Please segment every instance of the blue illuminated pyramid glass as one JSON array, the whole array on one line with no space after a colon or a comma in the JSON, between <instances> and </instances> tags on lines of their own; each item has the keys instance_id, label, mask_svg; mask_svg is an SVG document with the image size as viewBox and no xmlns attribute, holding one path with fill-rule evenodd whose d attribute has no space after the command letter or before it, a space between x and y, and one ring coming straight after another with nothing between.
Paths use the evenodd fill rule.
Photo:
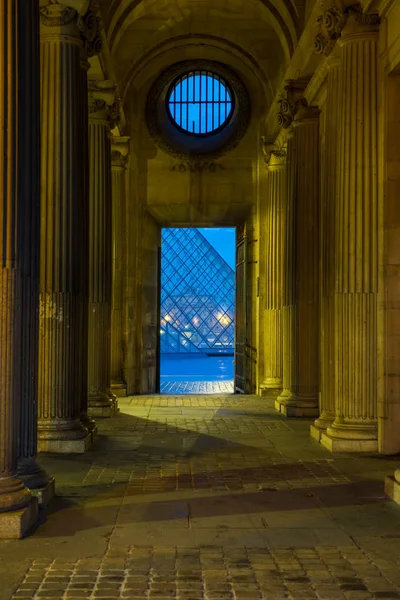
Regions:
<instances>
[{"instance_id":1,"label":"blue illuminated pyramid glass","mask_svg":"<svg viewBox=\"0 0 400 600\"><path fill-rule=\"evenodd\" d=\"M235 272L196 228L163 228L162 239L161 320L161 354L189 353L220 354L233 352L234 342Z\"/></svg>"}]
</instances>

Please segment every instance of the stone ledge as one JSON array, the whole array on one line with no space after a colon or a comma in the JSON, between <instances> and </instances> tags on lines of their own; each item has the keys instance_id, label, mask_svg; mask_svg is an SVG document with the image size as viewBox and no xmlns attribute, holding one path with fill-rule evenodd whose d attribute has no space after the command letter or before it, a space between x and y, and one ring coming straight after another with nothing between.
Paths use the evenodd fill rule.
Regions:
<instances>
[{"instance_id":1,"label":"stone ledge","mask_svg":"<svg viewBox=\"0 0 400 600\"><path fill-rule=\"evenodd\" d=\"M92 437L89 432L84 438L68 440L62 439L51 439L47 440L43 439L38 439L38 452L65 453L83 454L89 449L92 444Z\"/></svg>"},{"instance_id":2,"label":"stone ledge","mask_svg":"<svg viewBox=\"0 0 400 600\"><path fill-rule=\"evenodd\" d=\"M400 503L400 483L396 480L394 476L385 476L385 486L384 490L386 495L399 505Z\"/></svg>"},{"instance_id":3,"label":"stone ledge","mask_svg":"<svg viewBox=\"0 0 400 600\"><path fill-rule=\"evenodd\" d=\"M280 401L275 401L275 409L279 411L282 414L287 417L318 417L319 413L318 407L312 407L289 405L285 404L284 400Z\"/></svg>"},{"instance_id":4,"label":"stone ledge","mask_svg":"<svg viewBox=\"0 0 400 600\"><path fill-rule=\"evenodd\" d=\"M321 445L332 452L371 452L376 453L378 450L378 440L373 440L333 438L323 431L320 441Z\"/></svg>"},{"instance_id":5,"label":"stone ledge","mask_svg":"<svg viewBox=\"0 0 400 600\"><path fill-rule=\"evenodd\" d=\"M30 489L31 493L33 497L37 498L40 507L44 507L48 505L55 496L55 480L56 479L52 478L47 485L41 488L34 489Z\"/></svg>"},{"instance_id":6,"label":"stone ledge","mask_svg":"<svg viewBox=\"0 0 400 600\"><path fill-rule=\"evenodd\" d=\"M20 539L29 533L38 520L38 502L37 498L33 497L29 505L20 510L0 513L0 539Z\"/></svg>"}]
</instances>

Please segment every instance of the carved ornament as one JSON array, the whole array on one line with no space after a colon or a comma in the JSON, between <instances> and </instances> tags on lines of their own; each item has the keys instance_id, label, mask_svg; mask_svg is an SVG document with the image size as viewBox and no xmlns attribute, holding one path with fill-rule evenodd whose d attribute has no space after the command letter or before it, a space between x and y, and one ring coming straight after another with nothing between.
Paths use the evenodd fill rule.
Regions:
<instances>
[{"instance_id":1,"label":"carved ornament","mask_svg":"<svg viewBox=\"0 0 400 600\"><path fill-rule=\"evenodd\" d=\"M303 95L306 85L305 81L301 80L289 80L284 88L284 92L278 102L280 109L278 115L278 125L284 129L288 129L291 125L298 111L303 107L307 107L307 102Z\"/></svg>"},{"instance_id":2,"label":"carved ornament","mask_svg":"<svg viewBox=\"0 0 400 600\"><path fill-rule=\"evenodd\" d=\"M219 171L224 170L224 167L220 164L210 160L192 159L194 160L187 159L173 166L170 170L177 172L211 172L213 173Z\"/></svg>"},{"instance_id":3,"label":"carved ornament","mask_svg":"<svg viewBox=\"0 0 400 600\"><path fill-rule=\"evenodd\" d=\"M111 162L112 166L116 167L125 168L128 160L128 157L123 155L120 151L116 150L112 150L111 155Z\"/></svg>"},{"instance_id":4,"label":"carved ornament","mask_svg":"<svg viewBox=\"0 0 400 600\"><path fill-rule=\"evenodd\" d=\"M364 13L360 4L356 4L344 9L334 6L326 10L317 20L319 24L319 31L314 39L314 52L327 56L331 53L337 41L340 37L345 26L350 16L354 18L357 23L363 26L376 26L380 24L380 18L378 14L372 13Z\"/></svg>"},{"instance_id":5,"label":"carved ornament","mask_svg":"<svg viewBox=\"0 0 400 600\"><path fill-rule=\"evenodd\" d=\"M40 8L40 20L43 25L49 27L60 27L65 26L72 22L77 16L77 11L74 9L57 3L53 0L52 4Z\"/></svg>"},{"instance_id":6,"label":"carved ornament","mask_svg":"<svg viewBox=\"0 0 400 600\"><path fill-rule=\"evenodd\" d=\"M96 17L90 9L86 14L78 17L77 25L88 57L91 57L100 52L102 48L102 40L99 34L100 28L100 18Z\"/></svg>"},{"instance_id":7,"label":"carved ornament","mask_svg":"<svg viewBox=\"0 0 400 600\"><path fill-rule=\"evenodd\" d=\"M107 119L109 123L110 127L110 129L113 129L119 125L121 120L121 107L120 102L117 98L111 105L107 106Z\"/></svg>"},{"instance_id":8,"label":"carved ornament","mask_svg":"<svg viewBox=\"0 0 400 600\"><path fill-rule=\"evenodd\" d=\"M272 143L268 141L263 137L261 139L261 147L264 157L264 161L268 167L272 159L275 164L284 164L286 161L287 152L286 147L277 143Z\"/></svg>"}]
</instances>

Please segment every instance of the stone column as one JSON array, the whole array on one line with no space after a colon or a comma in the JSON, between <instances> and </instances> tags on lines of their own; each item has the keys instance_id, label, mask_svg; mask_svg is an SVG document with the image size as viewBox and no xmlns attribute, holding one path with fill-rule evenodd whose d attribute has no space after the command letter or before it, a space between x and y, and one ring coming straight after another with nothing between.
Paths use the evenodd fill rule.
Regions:
<instances>
[{"instance_id":1,"label":"stone column","mask_svg":"<svg viewBox=\"0 0 400 600\"><path fill-rule=\"evenodd\" d=\"M283 274L284 226L284 207L286 192L286 148L272 148L266 158L268 171L267 180L267 201L265 226L266 250L266 296L264 316L264 373L265 377L261 387L267 394L273 390L282 390L282 360L283 354L282 341Z\"/></svg>"},{"instance_id":2,"label":"stone column","mask_svg":"<svg viewBox=\"0 0 400 600\"><path fill-rule=\"evenodd\" d=\"M320 237L321 261L321 314L320 345L320 375L319 416L310 429L311 435L319 441L322 433L331 425L335 417L335 389L336 383L334 349L335 325L334 297L335 285L335 226L337 163L339 108L339 73L340 59L336 52L327 59L327 93L325 111L325 123L324 162L322 166Z\"/></svg>"},{"instance_id":3,"label":"stone column","mask_svg":"<svg viewBox=\"0 0 400 600\"><path fill-rule=\"evenodd\" d=\"M288 221L285 230L285 278L283 324L284 355L283 374L283 391L275 403L277 409L287 416L313 416L318 414L319 328L319 112L317 108L307 106L305 100L300 97L291 108L291 113L295 115L292 122L293 132L292 136L288 141L288 170L286 216Z\"/></svg>"},{"instance_id":4,"label":"stone column","mask_svg":"<svg viewBox=\"0 0 400 600\"><path fill-rule=\"evenodd\" d=\"M111 168L112 172L112 287L111 310L111 361L110 365L111 383L111 391L117 396L126 396L126 384L123 380L123 349L122 322L123 282L123 252L122 248L123 236L122 226L124 217L123 213L125 194L125 184L127 156L129 151L128 138L124 137L112 138Z\"/></svg>"},{"instance_id":5,"label":"stone column","mask_svg":"<svg viewBox=\"0 0 400 600\"><path fill-rule=\"evenodd\" d=\"M335 271L335 356L336 388L335 421L321 437L321 444L333 451L377 451L377 362L378 234L378 183L377 172L378 154L377 147L378 125L377 73L378 15L364 15L351 8L346 25L338 43L341 48L339 123L339 154L336 212Z\"/></svg>"},{"instance_id":6,"label":"stone column","mask_svg":"<svg viewBox=\"0 0 400 600\"><path fill-rule=\"evenodd\" d=\"M82 340L78 329L79 319L80 277L79 263L81 259L80 219L81 215L82 142L80 106L80 88L81 80L80 65L82 46L76 10L63 5L53 4L40 9L41 21L41 160L41 248L39 360L39 397L38 446L41 451L83 453L91 442L89 431L80 422L80 361L83 357L78 347Z\"/></svg>"},{"instance_id":7,"label":"stone column","mask_svg":"<svg viewBox=\"0 0 400 600\"><path fill-rule=\"evenodd\" d=\"M90 86L89 103L89 353L88 376L88 414L97 417L109 417L115 414L116 402L109 392L110 384L110 348L111 302L112 231L111 180L111 153L109 111L114 99L114 89L97 83Z\"/></svg>"},{"instance_id":8,"label":"stone column","mask_svg":"<svg viewBox=\"0 0 400 600\"><path fill-rule=\"evenodd\" d=\"M39 168L38 153L34 153L39 135L39 123L35 106L26 114L26 97L37 96L38 61L37 46L39 32L38 13L38 1L32 1L28 10L23 10L23 0L0 0L0 190L0 215L2 238L0 249L1 266L0 275L0 341L1 345L0 360L0 538L19 538L26 534L36 521L38 514L37 501L16 474L18 452L39 475L34 458L36 451L32 418L36 396L36 374L34 370L37 352L37 282L39 262L39 241L38 237L39 219L39 184L36 174ZM20 448L18 442L23 422L25 426ZM29 369L28 358L33 358L33 366ZM29 380L23 381L25 375L30 375ZM41 477L42 484L46 477Z\"/></svg>"},{"instance_id":9,"label":"stone column","mask_svg":"<svg viewBox=\"0 0 400 600\"><path fill-rule=\"evenodd\" d=\"M29 90L29 104L23 99L19 106L18 121L18 134L19 154L18 167L23 175L18 181L19 211L27 216L23 226L23 243L20 248L20 258L25 284L25 293L21 295L20 304L23 337L19 340L21 356L21 413L19 433L19 447L17 469L17 475L38 499L40 504L47 504L54 495L54 481L37 462L37 414L39 295L38 297L40 252L40 70L39 25L39 9L38 2L31 2L24 6L19 15L19 30L23 44L19 44L18 69L23 78L21 89Z\"/></svg>"}]
</instances>

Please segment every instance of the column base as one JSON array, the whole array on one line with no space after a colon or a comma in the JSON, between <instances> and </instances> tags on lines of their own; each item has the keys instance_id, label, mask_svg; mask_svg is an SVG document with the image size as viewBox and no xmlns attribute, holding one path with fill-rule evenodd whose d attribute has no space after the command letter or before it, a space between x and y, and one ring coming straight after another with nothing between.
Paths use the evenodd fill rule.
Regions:
<instances>
[{"instance_id":1,"label":"column base","mask_svg":"<svg viewBox=\"0 0 400 600\"><path fill-rule=\"evenodd\" d=\"M275 409L285 416L288 417L316 417L319 413L318 403L317 399L291 394L290 392L284 391L277 399L275 402Z\"/></svg>"},{"instance_id":2,"label":"column base","mask_svg":"<svg viewBox=\"0 0 400 600\"><path fill-rule=\"evenodd\" d=\"M334 419L334 415L324 410L319 417L315 420L314 424L310 426L310 436L317 441L320 441L322 435L327 429L327 428L332 426Z\"/></svg>"},{"instance_id":3,"label":"column base","mask_svg":"<svg viewBox=\"0 0 400 600\"><path fill-rule=\"evenodd\" d=\"M320 444L332 452L346 452L350 453L357 452L365 452L374 453L378 451L378 443L377 439L349 439L333 437L324 431L321 435Z\"/></svg>"},{"instance_id":4,"label":"column base","mask_svg":"<svg viewBox=\"0 0 400 600\"><path fill-rule=\"evenodd\" d=\"M365 421L364 422L341 417L338 417L332 425L328 427L321 437L321 444L326 448L332 452L363 452L376 453L378 449L377 423L373 420Z\"/></svg>"},{"instance_id":5,"label":"column base","mask_svg":"<svg viewBox=\"0 0 400 600\"><path fill-rule=\"evenodd\" d=\"M37 498L32 498L28 505L19 510L6 512L0 512L0 539L21 539L30 532L38 521L38 502Z\"/></svg>"},{"instance_id":6,"label":"column base","mask_svg":"<svg viewBox=\"0 0 400 600\"><path fill-rule=\"evenodd\" d=\"M387 476L385 479L385 494L395 502L400 505L400 482L393 476Z\"/></svg>"},{"instance_id":7,"label":"column base","mask_svg":"<svg viewBox=\"0 0 400 600\"><path fill-rule=\"evenodd\" d=\"M126 397L127 395L127 387L125 383L119 382L121 383L115 382L113 382L110 389L111 393L117 397Z\"/></svg>"},{"instance_id":8,"label":"column base","mask_svg":"<svg viewBox=\"0 0 400 600\"><path fill-rule=\"evenodd\" d=\"M37 446L38 452L63 453L85 453L91 444L91 436L87 429L83 425L79 419L53 419L48 421L43 419L38 422L38 444Z\"/></svg>"},{"instance_id":9,"label":"column base","mask_svg":"<svg viewBox=\"0 0 400 600\"><path fill-rule=\"evenodd\" d=\"M89 431L91 438L91 443L93 444L98 434L98 427L95 421L86 413L82 413L81 416L81 421L84 427Z\"/></svg>"},{"instance_id":10,"label":"column base","mask_svg":"<svg viewBox=\"0 0 400 600\"><path fill-rule=\"evenodd\" d=\"M81 454L86 452L90 447L92 443L91 434L88 432L84 438L72 440L56 439L44 439L38 440L38 452L57 453L66 454L64 453Z\"/></svg>"},{"instance_id":11,"label":"column base","mask_svg":"<svg viewBox=\"0 0 400 600\"><path fill-rule=\"evenodd\" d=\"M30 489L32 496L36 498L38 502L39 508L45 507L50 504L51 500L55 497L55 480L53 477L46 485L40 488Z\"/></svg>"},{"instance_id":12,"label":"column base","mask_svg":"<svg viewBox=\"0 0 400 600\"><path fill-rule=\"evenodd\" d=\"M89 417L102 418L109 418L114 416L118 408L117 398L112 394L105 393L94 396L89 396L88 401L88 413Z\"/></svg>"}]
</instances>

